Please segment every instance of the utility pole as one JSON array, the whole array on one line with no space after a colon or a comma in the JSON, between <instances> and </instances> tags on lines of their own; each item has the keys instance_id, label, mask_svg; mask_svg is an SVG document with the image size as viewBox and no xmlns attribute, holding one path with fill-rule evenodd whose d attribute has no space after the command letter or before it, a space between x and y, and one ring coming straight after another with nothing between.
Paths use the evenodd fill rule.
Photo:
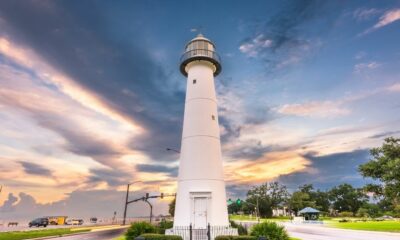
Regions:
<instances>
[{"instance_id":1,"label":"utility pole","mask_svg":"<svg viewBox=\"0 0 400 240\"><path fill-rule=\"evenodd\" d=\"M128 202L129 192L130 184L127 184L126 198L124 211L123 220L123 225L127 224L126 223L126 218L127 210Z\"/></svg>"},{"instance_id":2,"label":"utility pole","mask_svg":"<svg viewBox=\"0 0 400 240\"><path fill-rule=\"evenodd\" d=\"M130 185L134 184L135 183L142 182L140 181L137 181L127 184L127 187L126 198L124 212L123 221L123 225L127 224L126 223L127 207L129 203L128 201L129 197L129 193Z\"/></svg>"}]
</instances>

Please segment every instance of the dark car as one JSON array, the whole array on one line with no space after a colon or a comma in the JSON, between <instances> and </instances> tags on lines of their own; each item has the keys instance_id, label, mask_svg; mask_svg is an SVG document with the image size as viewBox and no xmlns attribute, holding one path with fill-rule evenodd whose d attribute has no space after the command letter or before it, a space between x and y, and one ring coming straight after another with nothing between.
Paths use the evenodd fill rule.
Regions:
<instances>
[{"instance_id":1,"label":"dark car","mask_svg":"<svg viewBox=\"0 0 400 240\"><path fill-rule=\"evenodd\" d=\"M29 223L29 227L33 227L33 226L37 227L44 226L42 227L47 227L48 224L49 226L49 220L46 218L38 218L36 219L35 219L30 222Z\"/></svg>"}]
</instances>

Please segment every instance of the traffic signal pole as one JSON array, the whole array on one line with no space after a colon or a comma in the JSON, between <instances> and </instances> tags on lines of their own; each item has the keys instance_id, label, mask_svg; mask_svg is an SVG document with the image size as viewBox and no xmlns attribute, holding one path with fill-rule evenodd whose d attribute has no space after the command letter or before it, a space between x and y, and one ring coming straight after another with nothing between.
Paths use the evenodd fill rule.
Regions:
<instances>
[{"instance_id":1,"label":"traffic signal pole","mask_svg":"<svg viewBox=\"0 0 400 240\"><path fill-rule=\"evenodd\" d=\"M124 212L123 221L123 225L127 224L126 223L126 218L127 210L128 202L129 192L130 184L127 184L127 187L126 198Z\"/></svg>"},{"instance_id":2,"label":"traffic signal pole","mask_svg":"<svg viewBox=\"0 0 400 240\"><path fill-rule=\"evenodd\" d=\"M123 225L127 224L126 223L126 216L127 208L128 204L135 203L133 202L143 201L149 204L150 208L150 224L152 221L152 212L153 208L152 204L148 201L148 199L153 198L159 198L163 199L165 197L176 197L176 194L167 194L161 193L160 195L150 196L149 193L146 193L146 195L142 197L129 201L129 184L128 183L127 190L125 205L124 216L123 221Z\"/></svg>"}]
</instances>

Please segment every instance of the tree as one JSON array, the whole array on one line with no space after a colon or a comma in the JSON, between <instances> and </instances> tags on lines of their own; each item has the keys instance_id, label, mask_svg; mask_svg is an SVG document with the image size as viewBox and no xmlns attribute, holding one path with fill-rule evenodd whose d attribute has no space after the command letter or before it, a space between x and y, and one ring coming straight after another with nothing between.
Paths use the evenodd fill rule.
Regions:
<instances>
[{"instance_id":1,"label":"tree","mask_svg":"<svg viewBox=\"0 0 400 240\"><path fill-rule=\"evenodd\" d=\"M329 191L330 200L334 203L333 204L334 209L339 211L340 212L345 211L349 211L353 213L353 217L355 215L360 207L367 202L368 198L366 194L364 193L362 189L357 189L348 184L342 184L338 186L333 188Z\"/></svg>"},{"instance_id":2,"label":"tree","mask_svg":"<svg viewBox=\"0 0 400 240\"><path fill-rule=\"evenodd\" d=\"M400 138L389 137L385 139L382 147L372 148L370 152L372 159L368 162L359 166L359 171L363 177L369 177L380 182L380 184L370 184L365 187L367 191L372 192L377 196L382 197L384 201L389 201L391 204L390 208L396 212L397 208L400 214Z\"/></svg>"},{"instance_id":3,"label":"tree","mask_svg":"<svg viewBox=\"0 0 400 240\"><path fill-rule=\"evenodd\" d=\"M240 212L242 208L242 204L238 204L238 202L236 201L233 202L228 205L228 213L230 214L234 214L239 212L239 210Z\"/></svg>"},{"instance_id":4,"label":"tree","mask_svg":"<svg viewBox=\"0 0 400 240\"><path fill-rule=\"evenodd\" d=\"M310 202L305 204L312 205L317 209L324 212L328 212L329 210L330 205L329 198L329 193L318 190L316 192L312 184L306 184L300 187L299 186L299 190L304 193L308 194L309 198L309 199L306 200Z\"/></svg>"},{"instance_id":5,"label":"tree","mask_svg":"<svg viewBox=\"0 0 400 240\"><path fill-rule=\"evenodd\" d=\"M301 191L298 191L294 192L289 200L289 208L294 211L296 215L297 215L300 210L306 207L315 207L315 202L313 201L311 201L310 196L309 194L300 190Z\"/></svg>"},{"instance_id":6,"label":"tree","mask_svg":"<svg viewBox=\"0 0 400 240\"><path fill-rule=\"evenodd\" d=\"M169 214L172 216L174 216L175 211L176 199L175 197L169 204Z\"/></svg>"},{"instance_id":7,"label":"tree","mask_svg":"<svg viewBox=\"0 0 400 240\"><path fill-rule=\"evenodd\" d=\"M272 217L272 209L282 205L287 201L289 194L285 185L281 185L277 182L272 182L270 183L266 183L259 186L254 186L248 191L247 196L246 202L248 202L243 205L243 209L246 213L246 210L254 209L258 201L259 213L261 217Z\"/></svg>"},{"instance_id":8,"label":"tree","mask_svg":"<svg viewBox=\"0 0 400 240\"><path fill-rule=\"evenodd\" d=\"M361 207L359 208L357 212L357 216L362 217L366 217L375 218L381 216L382 214L380 207L376 204L366 203Z\"/></svg>"},{"instance_id":9,"label":"tree","mask_svg":"<svg viewBox=\"0 0 400 240\"><path fill-rule=\"evenodd\" d=\"M317 190L314 195L310 198L315 201L316 207L319 210L323 212L329 212L330 204L329 198L329 194L326 192L322 192L324 191Z\"/></svg>"}]
</instances>

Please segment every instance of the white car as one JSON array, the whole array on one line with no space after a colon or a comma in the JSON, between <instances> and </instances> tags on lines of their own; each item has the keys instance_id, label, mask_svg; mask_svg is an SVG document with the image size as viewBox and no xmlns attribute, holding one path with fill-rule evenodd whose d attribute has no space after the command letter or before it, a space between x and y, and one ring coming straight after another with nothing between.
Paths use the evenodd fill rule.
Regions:
<instances>
[{"instance_id":1,"label":"white car","mask_svg":"<svg viewBox=\"0 0 400 240\"><path fill-rule=\"evenodd\" d=\"M81 219L67 219L66 224L69 225L82 225L84 221Z\"/></svg>"}]
</instances>

